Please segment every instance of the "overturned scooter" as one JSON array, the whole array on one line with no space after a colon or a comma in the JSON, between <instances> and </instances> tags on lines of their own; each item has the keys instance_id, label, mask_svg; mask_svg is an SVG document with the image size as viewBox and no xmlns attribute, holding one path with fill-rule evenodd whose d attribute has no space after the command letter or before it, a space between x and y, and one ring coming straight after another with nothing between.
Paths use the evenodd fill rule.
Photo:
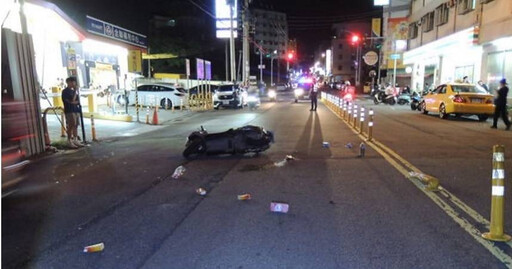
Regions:
<instances>
[{"instance_id":1,"label":"overturned scooter","mask_svg":"<svg viewBox=\"0 0 512 269\"><path fill-rule=\"evenodd\" d=\"M257 126L248 125L235 129L230 129L226 132L209 134L201 125L201 131L196 131L189 135L183 155L184 157L189 159L203 155L238 154L253 153L258 153L267 150L274 141L273 133Z\"/></svg>"}]
</instances>

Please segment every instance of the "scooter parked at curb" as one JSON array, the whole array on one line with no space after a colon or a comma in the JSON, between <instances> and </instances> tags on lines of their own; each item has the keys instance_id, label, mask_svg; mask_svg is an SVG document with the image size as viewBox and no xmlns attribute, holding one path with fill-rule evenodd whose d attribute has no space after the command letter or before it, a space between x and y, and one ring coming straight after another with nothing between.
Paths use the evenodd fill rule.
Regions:
<instances>
[{"instance_id":1,"label":"scooter parked at curb","mask_svg":"<svg viewBox=\"0 0 512 269\"><path fill-rule=\"evenodd\" d=\"M257 126L249 125L235 129L230 129L226 132L209 134L201 125L200 131L196 131L188 136L185 150L183 152L183 156L188 159L192 159L201 155L241 154L250 153L258 153L267 150L274 141L274 137L273 133Z\"/></svg>"}]
</instances>

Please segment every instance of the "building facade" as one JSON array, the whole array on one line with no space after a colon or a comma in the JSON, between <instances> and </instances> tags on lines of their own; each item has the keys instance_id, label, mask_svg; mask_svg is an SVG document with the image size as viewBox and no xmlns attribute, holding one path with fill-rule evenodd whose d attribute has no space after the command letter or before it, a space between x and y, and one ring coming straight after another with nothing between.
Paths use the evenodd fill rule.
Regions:
<instances>
[{"instance_id":1,"label":"building facade","mask_svg":"<svg viewBox=\"0 0 512 269\"><path fill-rule=\"evenodd\" d=\"M482 80L489 85L490 89L494 89L498 86L498 82L502 77L512 80L512 0L483 0L479 1L463 0L428 0L422 1L412 0L411 13L408 19L409 24L408 39L409 50L404 54L404 64L412 68L411 81L413 90L422 90L426 84L432 85L460 80L466 75L472 83Z\"/></svg>"},{"instance_id":2,"label":"building facade","mask_svg":"<svg viewBox=\"0 0 512 269\"><path fill-rule=\"evenodd\" d=\"M382 35L383 39L376 41L382 44L381 51L381 61L380 70L386 70L386 77L381 77L381 82L391 83L394 81L401 86L409 85L410 81L410 73L406 72L405 66L403 64L403 54L407 49L408 25L408 17L410 14L412 0L391 0L388 6L383 7L383 12ZM396 62L396 70L395 67L395 60Z\"/></svg>"},{"instance_id":3,"label":"building facade","mask_svg":"<svg viewBox=\"0 0 512 269\"><path fill-rule=\"evenodd\" d=\"M251 11L251 17L255 26L254 41L262 47L267 55L276 51L281 59L285 58L288 45L288 29L286 15L287 14L275 11L253 8ZM259 48L254 45L254 50L257 55L259 52Z\"/></svg>"},{"instance_id":4,"label":"building facade","mask_svg":"<svg viewBox=\"0 0 512 269\"><path fill-rule=\"evenodd\" d=\"M371 22L348 22L346 23L342 23L334 24L333 27L334 36L331 42L332 54L332 75L335 81L344 81L348 80L355 84L355 76L358 63L356 53L357 55L357 46L351 43L351 36L356 35L362 37L371 35Z\"/></svg>"}]
</instances>

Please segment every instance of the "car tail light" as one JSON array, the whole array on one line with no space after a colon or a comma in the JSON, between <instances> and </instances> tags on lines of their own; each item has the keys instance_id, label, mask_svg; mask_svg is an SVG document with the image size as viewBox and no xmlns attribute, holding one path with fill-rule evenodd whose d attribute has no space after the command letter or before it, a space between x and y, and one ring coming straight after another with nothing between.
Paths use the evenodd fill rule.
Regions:
<instances>
[{"instance_id":1,"label":"car tail light","mask_svg":"<svg viewBox=\"0 0 512 269\"><path fill-rule=\"evenodd\" d=\"M458 103L465 103L465 101L461 96L457 95L455 97L454 95L453 102Z\"/></svg>"},{"instance_id":2,"label":"car tail light","mask_svg":"<svg viewBox=\"0 0 512 269\"><path fill-rule=\"evenodd\" d=\"M485 103L488 104L492 104L493 102L493 100L491 99L487 99Z\"/></svg>"}]
</instances>

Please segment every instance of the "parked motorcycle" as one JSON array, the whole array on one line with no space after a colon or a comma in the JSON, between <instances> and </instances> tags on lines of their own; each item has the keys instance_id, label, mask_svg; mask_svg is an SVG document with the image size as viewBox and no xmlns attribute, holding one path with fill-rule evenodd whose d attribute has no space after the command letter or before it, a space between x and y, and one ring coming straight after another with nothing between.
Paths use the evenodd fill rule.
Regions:
<instances>
[{"instance_id":1,"label":"parked motorcycle","mask_svg":"<svg viewBox=\"0 0 512 269\"><path fill-rule=\"evenodd\" d=\"M197 157L201 155L239 154L251 153L258 153L267 150L274 141L273 133L257 126L249 125L235 129L230 129L226 132L210 134L201 126L201 131L196 131L189 135L183 155L186 158L190 158Z\"/></svg>"},{"instance_id":2,"label":"parked motorcycle","mask_svg":"<svg viewBox=\"0 0 512 269\"><path fill-rule=\"evenodd\" d=\"M405 105L411 103L411 101L412 99L410 94L407 94L403 93L405 94L400 94L397 98L397 103L400 105Z\"/></svg>"},{"instance_id":3,"label":"parked motorcycle","mask_svg":"<svg viewBox=\"0 0 512 269\"><path fill-rule=\"evenodd\" d=\"M421 97L417 92L413 92L413 94L411 96L411 100L410 104L411 110L420 110L419 104L421 99Z\"/></svg>"},{"instance_id":4,"label":"parked motorcycle","mask_svg":"<svg viewBox=\"0 0 512 269\"><path fill-rule=\"evenodd\" d=\"M394 105L396 104L397 100L396 96L392 94L387 95L385 92L386 91L379 90L374 96L374 104L385 103L385 104Z\"/></svg>"}]
</instances>

